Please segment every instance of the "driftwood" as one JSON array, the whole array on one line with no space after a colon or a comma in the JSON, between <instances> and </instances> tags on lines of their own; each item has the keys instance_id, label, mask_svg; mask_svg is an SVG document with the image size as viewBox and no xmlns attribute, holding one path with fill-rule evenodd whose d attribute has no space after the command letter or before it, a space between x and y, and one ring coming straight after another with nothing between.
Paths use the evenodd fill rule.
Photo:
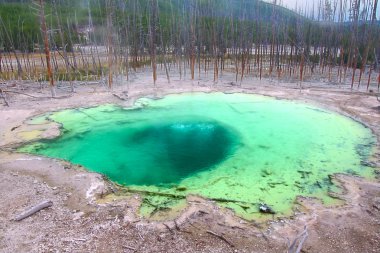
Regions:
<instances>
[{"instance_id":1,"label":"driftwood","mask_svg":"<svg viewBox=\"0 0 380 253\"><path fill-rule=\"evenodd\" d=\"M16 91L4 90L0 91L3 93L13 93L22 95L34 98L41 98L36 96L35 96L20 92Z\"/></svg>"},{"instance_id":2,"label":"driftwood","mask_svg":"<svg viewBox=\"0 0 380 253\"><path fill-rule=\"evenodd\" d=\"M12 93L22 95L33 98L38 99L65 99L73 96L71 95L62 96L56 97L45 97L35 96L21 92L8 90L1 90L0 88L0 93L2 93L3 98L4 96L3 92L4 93Z\"/></svg>"},{"instance_id":3,"label":"driftwood","mask_svg":"<svg viewBox=\"0 0 380 253\"><path fill-rule=\"evenodd\" d=\"M289 247L287 252L290 253L300 253L302 249L302 247L304 243L308 236L307 228L305 225L303 232L297 236ZM297 245L298 243L298 247Z\"/></svg>"},{"instance_id":4,"label":"driftwood","mask_svg":"<svg viewBox=\"0 0 380 253\"><path fill-rule=\"evenodd\" d=\"M119 95L115 93L112 93L112 95L119 99L123 101L127 101L128 99L128 94L121 93L126 97L124 97Z\"/></svg>"},{"instance_id":5,"label":"driftwood","mask_svg":"<svg viewBox=\"0 0 380 253\"><path fill-rule=\"evenodd\" d=\"M22 126L20 124L19 126L13 127L12 126L11 131L13 131Z\"/></svg>"},{"instance_id":6,"label":"driftwood","mask_svg":"<svg viewBox=\"0 0 380 253\"><path fill-rule=\"evenodd\" d=\"M72 97L72 95L61 96L57 97L39 97L27 94L22 92L7 90L3 90L4 93L13 93L22 95L33 98L42 99L64 99Z\"/></svg>"},{"instance_id":7,"label":"driftwood","mask_svg":"<svg viewBox=\"0 0 380 253\"><path fill-rule=\"evenodd\" d=\"M42 210L43 209L50 207L53 205L53 202L49 200L47 201L45 201L25 211L17 216L14 220L16 221L20 221Z\"/></svg>"},{"instance_id":8,"label":"driftwood","mask_svg":"<svg viewBox=\"0 0 380 253\"><path fill-rule=\"evenodd\" d=\"M121 247L134 251L138 250L136 248L129 246L125 245Z\"/></svg>"},{"instance_id":9,"label":"driftwood","mask_svg":"<svg viewBox=\"0 0 380 253\"><path fill-rule=\"evenodd\" d=\"M229 246L234 247L236 247L224 237L221 235L215 233L215 232L209 230L205 231L209 234L210 234L222 240L228 244Z\"/></svg>"}]
</instances>

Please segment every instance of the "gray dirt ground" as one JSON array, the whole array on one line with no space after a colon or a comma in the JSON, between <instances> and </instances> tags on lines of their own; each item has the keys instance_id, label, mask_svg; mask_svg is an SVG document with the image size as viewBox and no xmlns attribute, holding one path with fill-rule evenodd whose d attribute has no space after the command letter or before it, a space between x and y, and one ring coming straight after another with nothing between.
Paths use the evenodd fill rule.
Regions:
<instances>
[{"instance_id":1,"label":"gray dirt ground","mask_svg":"<svg viewBox=\"0 0 380 253\"><path fill-rule=\"evenodd\" d=\"M169 93L196 91L246 92L267 95L282 99L294 99L334 110L360 121L372 129L376 136L380 137L380 105L373 93L353 92L344 87L329 86L317 83L303 84L302 90L295 84L253 80L248 79L240 86L233 85L228 76L216 85L209 81L187 81L171 80L178 85L169 85L163 80L154 88L151 84L149 75L133 79L128 86L119 84L112 93L99 84L86 84L78 86L77 93L67 98L50 99L48 89L40 90L37 84L23 85L27 89L23 90L11 83L3 84L1 88L29 94L39 98L35 98L13 93L6 93L10 106L6 107L0 103L0 252L286 252L289 244L306 226L309 235L301 252L380 252L380 178L370 181L345 175L336 175L334 179L342 184L344 191L340 197L346 201L344 205L332 208L323 207L317 200L299 197L298 204L302 211L291 217L263 222L248 222L235 217L232 212L220 208L211 202L196 196L188 196L188 207L173 219L161 223L143 219L136 214L141 198L137 195L130 195L124 198L114 198L108 194L114 188L99 175L61 161L14 153L11 149L18 144L41 136L53 137L59 134L58 126L52 124L43 127L26 125L25 121L28 117L49 111L81 106L92 106L105 103L116 103L126 106L132 104L135 98L151 95L159 97ZM53 205L20 222L12 220L18 213L44 200L51 200ZM379 169L380 157L378 151L372 159ZM68 95L63 85L58 91L58 95ZM121 100L128 88L128 100Z\"/></svg>"}]
</instances>

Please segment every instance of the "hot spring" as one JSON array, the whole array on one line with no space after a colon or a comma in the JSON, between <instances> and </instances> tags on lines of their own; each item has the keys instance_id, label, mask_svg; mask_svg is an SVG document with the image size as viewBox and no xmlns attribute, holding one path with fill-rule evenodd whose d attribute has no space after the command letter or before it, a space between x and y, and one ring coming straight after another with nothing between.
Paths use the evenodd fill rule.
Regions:
<instances>
[{"instance_id":1,"label":"hot spring","mask_svg":"<svg viewBox=\"0 0 380 253\"><path fill-rule=\"evenodd\" d=\"M131 189L151 193L145 197L141 210L144 214L155 211L159 205L169 208L178 204L179 198L192 194L215 200L220 205L233 209L237 215L249 219L257 215L259 203L266 203L281 215L290 214L297 195L317 197L326 203L332 202L327 192L338 190L328 176L337 173L345 173L368 177L373 177L373 169L365 166L363 162L371 155L375 140L370 130L362 125L344 116L306 104L247 94L198 93L170 95L158 100L144 98L139 99L132 108L124 108L113 105L105 105L92 108L70 109L51 113L32 119L30 124L44 124L46 120L61 123L61 136L51 140L42 140L21 147L19 151L67 160L75 164L79 164L90 170L104 174L110 179Z\"/></svg>"}]
</instances>

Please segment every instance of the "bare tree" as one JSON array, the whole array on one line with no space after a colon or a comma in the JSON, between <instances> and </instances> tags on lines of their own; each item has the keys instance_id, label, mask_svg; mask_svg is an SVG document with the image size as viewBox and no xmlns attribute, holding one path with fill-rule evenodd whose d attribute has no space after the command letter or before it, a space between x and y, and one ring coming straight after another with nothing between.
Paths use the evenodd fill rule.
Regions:
<instances>
[{"instance_id":1,"label":"bare tree","mask_svg":"<svg viewBox=\"0 0 380 253\"><path fill-rule=\"evenodd\" d=\"M52 97L55 97L56 95L55 85L51 66L51 58L50 51L49 40L46 22L45 15L45 9L44 0L39 0L39 4L38 4L40 12L39 14L41 30L43 40L44 44L44 48L46 60L46 63L47 73L50 85L51 93Z\"/></svg>"}]
</instances>

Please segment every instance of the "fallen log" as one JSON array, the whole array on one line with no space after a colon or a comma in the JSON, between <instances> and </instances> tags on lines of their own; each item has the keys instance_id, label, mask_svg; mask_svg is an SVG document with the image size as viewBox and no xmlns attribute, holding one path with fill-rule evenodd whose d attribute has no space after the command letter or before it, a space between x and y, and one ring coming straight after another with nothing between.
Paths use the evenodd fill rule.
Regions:
<instances>
[{"instance_id":1,"label":"fallen log","mask_svg":"<svg viewBox=\"0 0 380 253\"><path fill-rule=\"evenodd\" d=\"M35 96L25 93L16 91L6 90L1 90L1 93L12 93L22 95L33 98L38 99L64 99L72 97L71 93L70 95L61 96L57 97L45 97Z\"/></svg>"},{"instance_id":2,"label":"fallen log","mask_svg":"<svg viewBox=\"0 0 380 253\"><path fill-rule=\"evenodd\" d=\"M225 242L231 247L235 247L233 244L224 237L223 236L216 233L212 231L209 230L205 231L209 234L210 234L220 239Z\"/></svg>"},{"instance_id":3,"label":"fallen log","mask_svg":"<svg viewBox=\"0 0 380 253\"><path fill-rule=\"evenodd\" d=\"M133 250L131 251L136 251L137 249L133 247L125 245L121 246L126 249Z\"/></svg>"},{"instance_id":4,"label":"fallen log","mask_svg":"<svg viewBox=\"0 0 380 253\"><path fill-rule=\"evenodd\" d=\"M290 253L300 253L302 249L304 243L308 236L307 228L305 225L303 232L297 236L289 247L287 252ZM297 245L298 243L298 247Z\"/></svg>"},{"instance_id":5,"label":"fallen log","mask_svg":"<svg viewBox=\"0 0 380 253\"><path fill-rule=\"evenodd\" d=\"M128 99L128 95L123 94L125 97L119 95L115 93L112 93L112 95L119 99L123 101L127 101Z\"/></svg>"},{"instance_id":6,"label":"fallen log","mask_svg":"<svg viewBox=\"0 0 380 253\"><path fill-rule=\"evenodd\" d=\"M3 90L2 89L2 93L13 93L22 95L34 98L40 98L36 96L35 96L20 92L17 91Z\"/></svg>"},{"instance_id":7,"label":"fallen log","mask_svg":"<svg viewBox=\"0 0 380 253\"><path fill-rule=\"evenodd\" d=\"M49 200L47 200L25 211L17 216L14 220L16 221L20 221L26 218L31 216L36 213L42 210L43 209L50 207L53 205L53 202Z\"/></svg>"},{"instance_id":8,"label":"fallen log","mask_svg":"<svg viewBox=\"0 0 380 253\"><path fill-rule=\"evenodd\" d=\"M121 192L143 194L151 196L159 196L176 199L186 199L187 196L192 194L191 193L187 195L185 194L176 194L161 192L149 191L143 190L139 190L128 188L122 187L120 188ZM221 198L203 197L204 199L217 202L220 203L234 203L246 208L253 206L256 206L260 203L254 203L237 200Z\"/></svg>"}]
</instances>

